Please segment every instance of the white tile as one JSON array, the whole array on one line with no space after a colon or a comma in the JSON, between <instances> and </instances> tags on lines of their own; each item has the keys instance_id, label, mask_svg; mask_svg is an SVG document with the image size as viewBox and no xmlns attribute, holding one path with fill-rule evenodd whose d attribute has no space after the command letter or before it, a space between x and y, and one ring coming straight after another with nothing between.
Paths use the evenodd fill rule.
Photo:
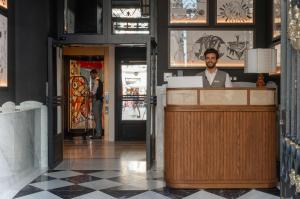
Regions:
<instances>
[{"instance_id":1,"label":"white tile","mask_svg":"<svg viewBox=\"0 0 300 199\"><path fill-rule=\"evenodd\" d=\"M78 184L81 186L82 186L94 189L94 190L98 190L105 189L113 187L121 186L123 184L116 182L104 179L103 179L101 180L100 180L89 182Z\"/></svg>"},{"instance_id":2,"label":"white tile","mask_svg":"<svg viewBox=\"0 0 300 199\"><path fill-rule=\"evenodd\" d=\"M31 184L29 184L33 186L44 190L48 190L57 188L73 185L75 184L68 182L60 180L51 180L49 181L45 181Z\"/></svg>"},{"instance_id":3,"label":"white tile","mask_svg":"<svg viewBox=\"0 0 300 199\"><path fill-rule=\"evenodd\" d=\"M74 199L116 199L116 198L104 193L99 191L97 191L87 194L77 197L73 198Z\"/></svg>"},{"instance_id":4,"label":"white tile","mask_svg":"<svg viewBox=\"0 0 300 199\"><path fill-rule=\"evenodd\" d=\"M120 170L121 166L120 165L120 160L118 159L74 159L70 160L65 160L59 165L54 169L61 170Z\"/></svg>"},{"instance_id":5,"label":"white tile","mask_svg":"<svg viewBox=\"0 0 300 199\"><path fill-rule=\"evenodd\" d=\"M65 159L67 160L63 160L56 168L55 166L55 170L71 170L72 166L71 166L73 161L70 159Z\"/></svg>"},{"instance_id":6,"label":"white tile","mask_svg":"<svg viewBox=\"0 0 300 199\"><path fill-rule=\"evenodd\" d=\"M128 182L128 185L135 186L135 187L144 188L146 190L158 189L164 187L165 187L165 182L160 180L140 180L138 181L132 182Z\"/></svg>"},{"instance_id":7,"label":"white tile","mask_svg":"<svg viewBox=\"0 0 300 199\"><path fill-rule=\"evenodd\" d=\"M251 190L251 191L242 196L241 196L237 199L278 199L281 198L270 194L269 194L255 190Z\"/></svg>"},{"instance_id":8,"label":"white tile","mask_svg":"<svg viewBox=\"0 0 300 199\"><path fill-rule=\"evenodd\" d=\"M148 192L145 192L141 194L128 198L130 199L170 199L170 198L155 192L150 191L146 191Z\"/></svg>"},{"instance_id":9,"label":"white tile","mask_svg":"<svg viewBox=\"0 0 300 199\"><path fill-rule=\"evenodd\" d=\"M33 194L21 197L16 198L18 199L62 199L62 198L55 195L51 193L46 191L41 191L43 192L40 192Z\"/></svg>"},{"instance_id":10,"label":"white tile","mask_svg":"<svg viewBox=\"0 0 300 199\"><path fill-rule=\"evenodd\" d=\"M204 191L201 191L197 192L189 196L183 198L186 199L225 199L225 198L211 193Z\"/></svg>"},{"instance_id":11,"label":"white tile","mask_svg":"<svg viewBox=\"0 0 300 199\"><path fill-rule=\"evenodd\" d=\"M100 171L102 172L90 173L89 175L101 178L112 178L122 176L122 174L118 171Z\"/></svg>"},{"instance_id":12,"label":"white tile","mask_svg":"<svg viewBox=\"0 0 300 199\"><path fill-rule=\"evenodd\" d=\"M76 176L83 175L82 173L71 171L60 171L56 172L53 172L45 174L45 175L56 178L64 178Z\"/></svg>"}]
</instances>

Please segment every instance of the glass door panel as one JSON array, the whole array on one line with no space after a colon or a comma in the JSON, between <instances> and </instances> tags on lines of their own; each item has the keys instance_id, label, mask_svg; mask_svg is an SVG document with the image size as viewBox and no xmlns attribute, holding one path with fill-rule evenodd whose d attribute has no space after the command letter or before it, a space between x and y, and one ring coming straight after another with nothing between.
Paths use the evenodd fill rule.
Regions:
<instances>
[{"instance_id":1,"label":"glass door panel","mask_svg":"<svg viewBox=\"0 0 300 199\"><path fill-rule=\"evenodd\" d=\"M145 121L147 118L147 112L145 100L147 93L147 65L121 65L122 90L122 121L131 120L129 121L136 120L141 120Z\"/></svg>"}]
</instances>

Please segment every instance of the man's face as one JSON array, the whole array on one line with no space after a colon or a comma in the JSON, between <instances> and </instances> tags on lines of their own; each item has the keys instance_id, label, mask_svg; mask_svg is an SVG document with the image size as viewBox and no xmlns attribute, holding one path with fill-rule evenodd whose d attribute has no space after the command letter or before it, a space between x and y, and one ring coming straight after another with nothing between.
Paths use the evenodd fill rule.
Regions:
<instances>
[{"instance_id":1,"label":"man's face","mask_svg":"<svg viewBox=\"0 0 300 199\"><path fill-rule=\"evenodd\" d=\"M92 79L95 79L96 78L96 74L94 73L90 73Z\"/></svg>"},{"instance_id":2,"label":"man's face","mask_svg":"<svg viewBox=\"0 0 300 199\"><path fill-rule=\"evenodd\" d=\"M206 66L209 68L214 68L216 66L217 62L217 57L215 53L208 53L205 58Z\"/></svg>"}]
</instances>

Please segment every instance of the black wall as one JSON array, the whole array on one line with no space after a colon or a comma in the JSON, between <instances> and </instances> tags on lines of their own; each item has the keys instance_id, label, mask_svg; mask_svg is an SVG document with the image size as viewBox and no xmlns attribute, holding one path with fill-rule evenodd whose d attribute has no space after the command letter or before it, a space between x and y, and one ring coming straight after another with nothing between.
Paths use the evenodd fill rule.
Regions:
<instances>
[{"instance_id":1,"label":"black wall","mask_svg":"<svg viewBox=\"0 0 300 199\"><path fill-rule=\"evenodd\" d=\"M37 100L45 103L47 74L47 42L48 34L50 31L50 24L49 20L50 16L50 4L49 0L39 1L41 0L27 0L25 1L16 1L15 10L15 43L16 41L15 50L15 60L16 65L15 74L15 97L16 103L26 100Z\"/></svg>"},{"instance_id":2,"label":"black wall","mask_svg":"<svg viewBox=\"0 0 300 199\"><path fill-rule=\"evenodd\" d=\"M270 38L271 36L271 27L270 25L271 21L272 13L270 9L272 8L270 0L266 0L262 1L256 0L255 12L255 25L228 26L220 25L214 25L215 12L214 8L217 0L209 0L210 5L209 10L210 15L209 18L209 25L207 26L192 27L195 29L206 29L210 28L217 29L248 29L250 28L254 30L256 34L254 43L255 47L269 47L272 41ZM157 79L158 85L163 84L163 72L171 72L176 75L178 69L168 69L168 28L185 28L189 26L168 26L168 0L163 1L158 1L158 22L157 26L158 32L158 60ZM245 81L256 82L257 74L245 74L242 69L221 69L229 73L230 76L236 76L238 81ZM183 69L184 76L193 75L205 69ZM266 80L270 79L266 76Z\"/></svg>"},{"instance_id":3,"label":"black wall","mask_svg":"<svg viewBox=\"0 0 300 199\"><path fill-rule=\"evenodd\" d=\"M48 34L51 32L50 27L50 17L54 15L50 14L53 8L53 7L51 0L28 0L24 1L9 1L9 26L8 33L9 41L8 45L9 53L8 67L9 75L9 88L0 90L0 105L9 100L19 103L25 100L36 100L45 103L46 101L47 62L47 42Z\"/></svg>"},{"instance_id":4,"label":"black wall","mask_svg":"<svg viewBox=\"0 0 300 199\"><path fill-rule=\"evenodd\" d=\"M7 101L14 101L15 99L15 86L14 75L15 71L14 52L14 40L15 42L14 34L15 30L14 25L14 7L15 1L11 0L13 1L8 1L8 5L13 8L6 11L1 12L1 14L7 15L8 19L8 87L6 88L0 88L0 105Z\"/></svg>"}]
</instances>

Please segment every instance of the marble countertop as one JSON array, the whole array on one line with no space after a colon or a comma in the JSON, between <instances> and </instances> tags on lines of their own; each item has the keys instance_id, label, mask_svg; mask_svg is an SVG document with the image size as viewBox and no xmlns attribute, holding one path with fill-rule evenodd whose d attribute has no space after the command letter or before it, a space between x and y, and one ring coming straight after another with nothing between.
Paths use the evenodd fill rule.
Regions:
<instances>
[{"instance_id":1,"label":"marble countertop","mask_svg":"<svg viewBox=\"0 0 300 199\"><path fill-rule=\"evenodd\" d=\"M39 109L45 105L38 107L34 106L36 107L30 107L20 108L20 106L16 106L16 109L14 111L8 112L3 112L0 106L0 115L11 114L22 112L27 111L38 109Z\"/></svg>"}]
</instances>

